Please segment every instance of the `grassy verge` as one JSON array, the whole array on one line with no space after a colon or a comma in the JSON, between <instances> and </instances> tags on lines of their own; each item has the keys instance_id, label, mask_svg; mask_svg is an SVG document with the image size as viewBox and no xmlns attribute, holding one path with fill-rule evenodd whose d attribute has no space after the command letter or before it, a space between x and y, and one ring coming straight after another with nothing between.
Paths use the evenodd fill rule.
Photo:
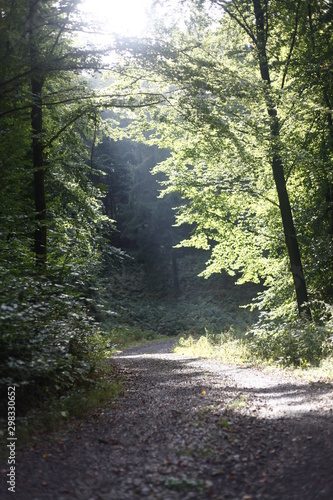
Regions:
<instances>
[{"instance_id":1,"label":"grassy verge","mask_svg":"<svg viewBox=\"0 0 333 500\"><path fill-rule=\"evenodd\" d=\"M237 336L230 332L217 335L211 335L207 332L205 336L196 336L190 335L179 339L178 345L174 348L174 352L178 354L188 355L196 357L217 359L229 364L249 365L254 363L255 361L245 339Z\"/></svg>"},{"instance_id":2,"label":"grassy verge","mask_svg":"<svg viewBox=\"0 0 333 500\"><path fill-rule=\"evenodd\" d=\"M333 355L327 355L314 365L304 360L299 367L277 359L261 356L255 349L251 340L244 335L243 337L235 335L232 331L218 335L212 335L207 332L205 336L198 336L192 335L180 337L178 344L174 349L174 353L195 357L215 359L227 364L233 364L243 366L250 366L269 371L281 371L288 375L295 376L311 382L320 382L333 383Z\"/></svg>"},{"instance_id":3,"label":"grassy verge","mask_svg":"<svg viewBox=\"0 0 333 500\"><path fill-rule=\"evenodd\" d=\"M304 368L294 367L296 368L285 368L285 373L290 373L305 380L312 382L323 382L333 384L333 357L331 356L324 359L320 362L319 366L308 366Z\"/></svg>"},{"instance_id":4,"label":"grassy verge","mask_svg":"<svg viewBox=\"0 0 333 500\"><path fill-rule=\"evenodd\" d=\"M173 338L169 335L165 335L153 330L146 329L142 329L139 327L119 326L111 329L107 337L106 351L106 355L110 356L117 351L136 346L150 342L157 342Z\"/></svg>"}]
</instances>

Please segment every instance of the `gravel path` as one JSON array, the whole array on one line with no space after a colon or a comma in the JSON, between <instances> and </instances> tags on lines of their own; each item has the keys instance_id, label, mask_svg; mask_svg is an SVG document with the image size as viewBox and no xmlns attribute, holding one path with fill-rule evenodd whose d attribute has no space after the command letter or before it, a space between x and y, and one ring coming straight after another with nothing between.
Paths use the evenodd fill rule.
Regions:
<instances>
[{"instance_id":1,"label":"gravel path","mask_svg":"<svg viewBox=\"0 0 333 500\"><path fill-rule=\"evenodd\" d=\"M37 448L17 453L16 494L6 494L6 470L2 469L0 498L22 500L119 500L144 499L152 500L251 499L333 499L333 387L325 384L311 384L278 375L268 375L253 369L223 365L215 361L189 358L171 353L173 341L159 342L124 351L112 359L125 381L125 392L119 399L59 437L53 437Z\"/></svg>"}]
</instances>

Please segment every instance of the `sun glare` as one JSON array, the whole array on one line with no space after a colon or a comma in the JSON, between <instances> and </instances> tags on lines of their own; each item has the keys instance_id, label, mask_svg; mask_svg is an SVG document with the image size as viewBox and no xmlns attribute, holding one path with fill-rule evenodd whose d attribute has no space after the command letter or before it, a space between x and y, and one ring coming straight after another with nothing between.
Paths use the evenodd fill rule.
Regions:
<instances>
[{"instance_id":1,"label":"sun glare","mask_svg":"<svg viewBox=\"0 0 333 500\"><path fill-rule=\"evenodd\" d=\"M147 22L147 10L151 4L151 0L83 0L81 7L84 16L98 22L103 23L104 30L110 33L114 33L119 35L132 36L139 36L144 34Z\"/></svg>"}]
</instances>

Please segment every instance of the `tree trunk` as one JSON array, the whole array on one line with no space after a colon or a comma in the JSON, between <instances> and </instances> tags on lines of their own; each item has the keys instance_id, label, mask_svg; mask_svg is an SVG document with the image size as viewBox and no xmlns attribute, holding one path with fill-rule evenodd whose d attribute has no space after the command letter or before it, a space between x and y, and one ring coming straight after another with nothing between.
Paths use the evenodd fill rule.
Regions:
<instances>
[{"instance_id":1,"label":"tree trunk","mask_svg":"<svg viewBox=\"0 0 333 500\"><path fill-rule=\"evenodd\" d=\"M178 270L177 259L175 253L176 252L172 249L171 251L172 265L173 286L174 292L174 296L177 297L180 295L180 290L178 274Z\"/></svg>"},{"instance_id":2,"label":"tree trunk","mask_svg":"<svg viewBox=\"0 0 333 500\"><path fill-rule=\"evenodd\" d=\"M264 18L264 12L261 5L261 0L253 0L254 11L256 20L257 42L257 46L260 70L262 80L267 84L266 97L266 106L268 114L270 118L270 128L272 155L272 165L273 175L277 191L284 232L285 239L290 261L296 296L299 314L311 319L311 312L307 303L308 299L307 290L296 233L293 220L289 197L287 190L282 158L280 152L280 125L275 104L270 93L270 83L271 85L266 47L266 36Z\"/></svg>"},{"instance_id":3,"label":"tree trunk","mask_svg":"<svg viewBox=\"0 0 333 500\"><path fill-rule=\"evenodd\" d=\"M333 183L329 181L328 182L327 195L326 199L327 203L327 214L329 222L329 233L331 252L331 265L333 265ZM330 150L333 151L333 123L332 114L328 113L327 119L329 130L330 146ZM325 102L329 103L328 97Z\"/></svg>"},{"instance_id":4,"label":"tree trunk","mask_svg":"<svg viewBox=\"0 0 333 500\"><path fill-rule=\"evenodd\" d=\"M296 233L285 179L282 160L278 151L275 150L279 148L274 144L279 138L279 128L278 119L276 116L271 125L271 135L273 144L272 149L273 154L272 165L274 179L278 195L280 209L283 225L286 244L288 251L293 278L299 314L302 314L311 319L311 313L307 304L308 300L307 290Z\"/></svg>"},{"instance_id":5,"label":"tree trunk","mask_svg":"<svg viewBox=\"0 0 333 500\"><path fill-rule=\"evenodd\" d=\"M36 226L34 238L35 263L40 270L45 271L47 259L47 238L46 215L45 173L43 149L43 141L42 137L43 129L42 101L43 79L38 67L38 51L35 38L34 21L37 2L30 0L29 5L29 18L30 22L29 31L30 57L30 62L32 71L31 84L31 96L32 100L31 115L32 141L32 154L34 186L34 194L36 217Z\"/></svg>"},{"instance_id":6,"label":"tree trunk","mask_svg":"<svg viewBox=\"0 0 333 500\"><path fill-rule=\"evenodd\" d=\"M42 113L41 98L42 84L32 78L31 85L33 96L33 102L31 116L32 131L33 135L32 144L33 169L34 175L34 191L36 218L37 223L35 233L35 257L37 266L44 270L46 266L47 256L47 239L46 216L45 172L43 153L43 147L41 135L43 130Z\"/></svg>"},{"instance_id":7,"label":"tree trunk","mask_svg":"<svg viewBox=\"0 0 333 500\"><path fill-rule=\"evenodd\" d=\"M314 61L313 66L318 68L315 73L319 84L321 86L323 99L327 110L331 110L332 106L329 89L329 85L325 84L325 80L321 81L321 75L319 69L321 55L320 51L316 46L314 29L312 15L312 6L310 1L307 5L308 9L308 18L310 33L310 37L312 45L312 53ZM329 232L331 251L331 262L333 266L333 183L328 180L328 186L326 196L327 208L327 212L329 223ZM329 146L331 151L333 151L333 120L331 112L327 112L327 121L329 133ZM317 55L319 52L319 59Z\"/></svg>"}]
</instances>

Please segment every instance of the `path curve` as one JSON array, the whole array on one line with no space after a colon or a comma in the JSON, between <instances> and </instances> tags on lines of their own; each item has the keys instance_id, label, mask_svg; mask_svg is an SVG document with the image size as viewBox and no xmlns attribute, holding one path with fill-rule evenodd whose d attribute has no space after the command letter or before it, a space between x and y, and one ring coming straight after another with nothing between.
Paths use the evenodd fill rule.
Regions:
<instances>
[{"instance_id":1,"label":"path curve","mask_svg":"<svg viewBox=\"0 0 333 500\"><path fill-rule=\"evenodd\" d=\"M118 353L112 360L120 374L124 377L125 391L119 399L61 435L53 437L39 447L18 453L16 500L117 500L146 499L150 500L259 499L297 499L308 500L333 498L333 391L331 386L320 384L310 384L279 375L268 375L257 370L241 367L224 365L212 360L195 359L171 353L174 340L158 343L151 343ZM5 491L5 468L1 476L1 492ZM0 498L13 498L6 494Z\"/></svg>"}]
</instances>

